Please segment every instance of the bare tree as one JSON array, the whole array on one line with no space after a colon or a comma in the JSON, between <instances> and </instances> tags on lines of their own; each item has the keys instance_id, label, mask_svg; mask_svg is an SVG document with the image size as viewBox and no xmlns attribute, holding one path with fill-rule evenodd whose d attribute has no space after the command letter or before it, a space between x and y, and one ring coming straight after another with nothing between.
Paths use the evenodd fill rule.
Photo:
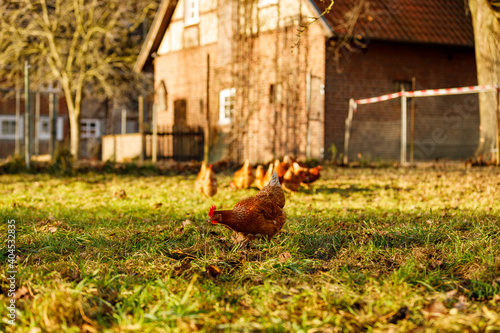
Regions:
<instances>
[{"instance_id":1,"label":"bare tree","mask_svg":"<svg viewBox=\"0 0 500 333\"><path fill-rule=\"evenodd\" d=\"M135 79L131 69L138 53L141 41L141 25L148 16L153 15L158 1L136 0L131 1L109 0L18 0L16 1L0 1L0 74L8 82L21 72L22 60L28 58L32 68L32 81L35 85L56 80L59 82L68 107L71 135L71 154L77 159L79 155L80 126L79 126L82 102L86 91L92 93L93 97L120 97L132 89L127 83L133 83Z\"/></svg>"},{"instance_id":2,"label":"bare tree","mask_svg":"<svg viewBox=\"0 0 500 333\"><path fill-rule=\"evenodd\" d=\"M477 70L478 84L482 85L489 84L500 84L500 1L496 0L469 0L469 6L471 11L474 31L476 62ZM490 92L488 93L480 93L479 97L480 109L480 136L479 145L476 152L477 155L482 154L486 156L490 156L491 150L495 146L496 136L496 130L498 122L496 100L496 94Z\"/></svg>"}]
</instances>

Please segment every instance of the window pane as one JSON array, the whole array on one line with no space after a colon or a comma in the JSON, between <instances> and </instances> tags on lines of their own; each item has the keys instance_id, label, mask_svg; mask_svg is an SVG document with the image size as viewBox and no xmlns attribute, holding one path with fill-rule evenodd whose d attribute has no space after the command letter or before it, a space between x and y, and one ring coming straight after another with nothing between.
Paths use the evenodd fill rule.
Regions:
<instances>
[{"instance_id":1,"label":"window pane","mask_svg":"<svg viewBox=\"0 0 500 333\"><path fill-rule=\"evenodd\" d=\"M3 135L15 135L16 122L11 120L3 120L1 124L1 131Z\"/></svg>"},{"instance_id":2,"label":"window pane","mask_svg":"<svg viewBox=\"0 0 500 333\"><path fill-rule=\"evenodd\" d=\"M50 130L49 126L49 122L41 122L41 134L49 134L49 130Z\"/></svg>"}]
</instances>

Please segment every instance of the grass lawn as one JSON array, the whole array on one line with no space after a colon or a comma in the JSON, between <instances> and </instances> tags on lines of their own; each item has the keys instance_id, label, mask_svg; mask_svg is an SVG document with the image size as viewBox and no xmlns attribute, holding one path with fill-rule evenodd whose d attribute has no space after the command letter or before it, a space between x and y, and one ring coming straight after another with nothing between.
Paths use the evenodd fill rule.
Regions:
<instances>
[{"instance_id":1,"label":"grass lawn","mask_svg":"<svg viewBox=\"0 0 500 333\"><path fill-rule=\"evenodd\" d=\"M206 201L194 189L195 176L135 176L89 174L58 179L45 174L0 175L0 231L2 239L7 239L7 220L16 219L17 279L16 326L8 325L7 241L1 242L0 332L215 332L473 332L500 331L500 168L396 169L351 169L327 168L313 187L286 196L287 221L282 231L271 242L253 241L248 249L237 251L232 231L207 223L209 206L230 210L238 200L257 193L257 189L234 191L229 188L230 174L219 175L219 193Z\"/></svg>"}]
</instances>

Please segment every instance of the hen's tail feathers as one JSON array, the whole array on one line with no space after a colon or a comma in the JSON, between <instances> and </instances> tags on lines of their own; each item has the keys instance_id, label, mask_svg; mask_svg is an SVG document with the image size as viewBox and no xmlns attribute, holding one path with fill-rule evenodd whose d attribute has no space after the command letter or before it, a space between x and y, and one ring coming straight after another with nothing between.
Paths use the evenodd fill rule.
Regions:
<instances>
[{"instance_id":1,"label":"hen's tail feathers","mask_svg":"<svg viewBox=\"0 0 500 333\"><path fill-rule=\"evenodd\" d=\"M268 185L273 186L280 186L279 178L276 172L277 171L273 171L273 174L271 179L269 183L268 184Z\"/></svg>"}]
</instances>

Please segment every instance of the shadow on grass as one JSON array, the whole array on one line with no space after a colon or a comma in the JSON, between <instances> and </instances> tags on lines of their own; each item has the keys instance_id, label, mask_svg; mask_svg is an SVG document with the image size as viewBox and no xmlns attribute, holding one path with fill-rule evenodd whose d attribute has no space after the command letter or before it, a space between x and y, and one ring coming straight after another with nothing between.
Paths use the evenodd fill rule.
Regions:
<instances>
[{"instance_id":1,"label":"shadow on grass","mask_svg":"<svg viewBox=\"0 0 500 333\"><path fill-rule=\"evenodd\" d=\"M348 187L333 187L324 185L318 186L312 186L308 188L300 188L299 192L309 195L320 194L318 193L327 194L338 194L344 197L348 197L355 193L365 193L374 192L381 189L382 187L378 185L362 186L355 184L349 184Z\"/></svg>"}]
</instances>

